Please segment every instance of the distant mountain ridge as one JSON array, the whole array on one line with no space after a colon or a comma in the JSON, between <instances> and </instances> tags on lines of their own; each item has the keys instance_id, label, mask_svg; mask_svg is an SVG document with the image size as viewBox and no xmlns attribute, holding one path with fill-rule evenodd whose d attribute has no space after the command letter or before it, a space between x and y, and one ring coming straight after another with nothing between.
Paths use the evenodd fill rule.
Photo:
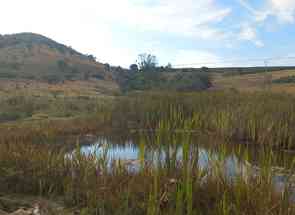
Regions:
<instances>
[{"instance_id":1,"label":"distant mountain ridge","mask_svg":"<svg viewBox=\"0 0 295 215\"><path fill-rule=\"evenodd\" d=\"M107 70L105 65L95 61L95 58L91 55L85 55L71 48L39 34L29 33L18 33L20 34L0 35L0 78L12 78L29 79L46 81L54 83L55 82L61 82L65 80L87 80L91 79L108 80L112 79L111 75Z\"/></svg>"}]
</instances>

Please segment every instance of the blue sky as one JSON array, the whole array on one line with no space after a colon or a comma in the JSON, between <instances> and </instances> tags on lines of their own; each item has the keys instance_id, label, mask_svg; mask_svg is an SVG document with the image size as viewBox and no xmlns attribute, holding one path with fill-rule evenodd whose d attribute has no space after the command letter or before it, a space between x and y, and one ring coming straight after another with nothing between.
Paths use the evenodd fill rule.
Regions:
<instances>
[{"instance_id":1,"label":"blue sky","mask_svg":"<svg viewBox=\"0 0 295 215\"><path fill-rule=\"evenodd\" d=\"M126 67L135 62L138 54L146 52L154 54L158 57L160 64L164 65L170 62L174 65L189 64L194 63L196 67L205 66L241 66L263 65L263 60L253 61L244 61L248 59L276 58L268 62L271 65L295 65L295 59L280 59L284 57L295 57L295 0L161 0L109 0L105 1L99 0L49 0L29 0L25 1L13 0L2 2L0 17L0 34L6 34L22 32L30 32L39 33L70 46L84 53L94 54L99 61Z\"/></svg>"}]
</instances>

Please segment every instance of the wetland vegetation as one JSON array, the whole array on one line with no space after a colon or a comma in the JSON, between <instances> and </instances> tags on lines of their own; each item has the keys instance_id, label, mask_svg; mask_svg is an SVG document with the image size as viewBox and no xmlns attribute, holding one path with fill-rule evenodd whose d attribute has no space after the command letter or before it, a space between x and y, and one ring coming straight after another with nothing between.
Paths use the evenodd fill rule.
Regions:
<instances>
[{"instance_id":1,"label":"wetland vegetation","mask_svg":"<svg viewBox=\"0 0 295 215\"><path fill-rule=\"evenodd\" d=\"M78 209L80 214L247 214L295 214L294 195L294 163L292 152L294 150L295 98L288 95L262 92L250 93L242 93L234 91L216 92L183 93L169 92L131 93L101 103L91 100L89 113L83 111L87 105L77 102L73 103L81 108L66 109L69 111L74 110L73 115L67 118L50 117L36 120L20 120L1 124L0 153L0 193L14 193L40 196L51 199L62 199L66 207ZM124 151L122 157L118 151L111 156L115 146ZM53 109L49 109L49 115L59 109L58 102ZM38 112L38 105L33 105L32 112ZM105 137L106 141L94 141L100 138ZM84 145L97 142L95 146ZM39 100L31 99L33 104ZM86 137L92 140L84 142ZM130 152L134 154L126 157Z\"/></svg>"}]
</instances>

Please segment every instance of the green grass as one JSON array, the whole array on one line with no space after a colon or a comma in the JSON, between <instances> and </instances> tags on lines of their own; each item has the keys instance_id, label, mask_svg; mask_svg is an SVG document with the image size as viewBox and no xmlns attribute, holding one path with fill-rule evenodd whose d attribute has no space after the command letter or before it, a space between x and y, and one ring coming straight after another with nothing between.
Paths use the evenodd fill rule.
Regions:
<instances>
[{"instance_id":1,"label":"green grass","mask_svg":"<svg viewBox=\"0 0 295 215\"><path fill-rule=\"evenodd\" d=\"M28 94L22 93L12 95L5 97L0 100L0 122L7 122L21 120L37 120L41 116L45 118L56 118L75 117L89 115L97 113L101 108L101 106L106 105L111 102L111 97L95 97L93 98L85 96L68 97L62 96L36 96Z\"/></svg>"}]
</instances>

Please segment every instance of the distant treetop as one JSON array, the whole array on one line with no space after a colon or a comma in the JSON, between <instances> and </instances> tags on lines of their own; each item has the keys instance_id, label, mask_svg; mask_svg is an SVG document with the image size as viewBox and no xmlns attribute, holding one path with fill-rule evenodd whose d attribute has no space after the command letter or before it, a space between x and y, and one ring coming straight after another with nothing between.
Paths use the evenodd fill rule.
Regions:
<instances>
[{"instance_id":1,"label":"distant treetop","mask_svg":"<svg viewBox=\"0 0 295 215\"><path fill-rule=\"evenodd\" d=\"M145 72L151 72L155 71L158 64L158 61L156 56L151 54L143 53L144 54L140 54L138 57L137 63L139 67L139 70Z\"/></svg>"}]
</instances>

